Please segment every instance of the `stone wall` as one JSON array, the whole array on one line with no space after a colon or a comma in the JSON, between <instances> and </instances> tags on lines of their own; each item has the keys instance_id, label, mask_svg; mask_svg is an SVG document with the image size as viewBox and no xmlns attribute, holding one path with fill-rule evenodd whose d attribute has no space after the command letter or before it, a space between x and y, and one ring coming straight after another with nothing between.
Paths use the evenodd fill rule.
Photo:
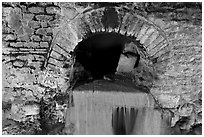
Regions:
<instances>
[{"instance_id":1,"label":"stone wall","mask_svg":"<svg viewBox=\"0 0 204 137\"><path fill-rule=\"evenodd\" d=\"M21 3L3 3L3 18L2 31L3 45L2 49L3 83L3 134L45 134L41 131L48 132L45 130L53 129L48 125L63 123L63 112L64 108L62 99L66 97L65 90L66 92L66 79L63 70L59 72L47 69L45 69L45 60L53 39L55 28L59 26L61 9L56 3ZM61 97L63 93L64 97Z\"/></svg>"},{"instance_id":2,"label":"stone wall","mask_svg":"<svg viewBox=\"0 0 204 137\"><path fill-rule=\"evenodd\" d=\"M184 134L184 131L189 132L196 125L202 124L202 90L201 82L202 78L201 69L202 47L201 4L197 3L113 3L59 3L49 2L45 3L41 2L31 3L32 2L8 3L6 2L2 4L2 46L3 88L2 92L3 100L3 134L56 134L63 129L64 119L64 114L67 107L65 104L68 99L66 92L69 85L70 72L71 66L71 53L79 41L87 37L90 32L101 31L118 31L117 26L122 24L120 33L129 36L134 35L134 38L140 40L143 46L148 45L154 45L153 47L149 46L148 55L154 55L153 53L158 53L152 58L144 58L141 62L140 66L135 71L135 78L139 80L136 84L148 85L149 90L159 102L164 109L166 108L174 114L171 121L172 126L180 125L176 134ZM104 10L108 5L116 8L118 12L118 20L122 22L114 24L106 16L106 20L101 18L107 11ZM139 28L132 25L134 17L139 18ZM152 30L158 31L158 34L150 35ZM159 33L161 36L154 43L155 38ZM154 62L159 56L159 61ZM157 78L151 75L156 74ZM153 26L153 28L149 29L149 26ZM164 40L164 44L159 42ZM51 128L55 130L50 132ZM53 127L60 127L55 129Z\"/></svg>"},{"instance_id":3,"label":"stone wall","mask_svg":"<svg viewBox=\"0 0 204 137\"><path fill-rule=\"evenodd\" d=\"M170 59L167 65L166 72L159 76L159 80L154 82L154 85L151 91L157 98L164 108L170 108L174 113L174 117L172 120L172 126L182 117L188 117L187 125L182 124L181 129L190 129L191 126L202 123L202 109L201 111L202 105L202 65L201 67L202 61L202 30L201 26L194 25L191 23L185 23L172 21L170 22L164 21L169 27L165 31L170 43L171 47Z\"/></svg>"}]
</instances>

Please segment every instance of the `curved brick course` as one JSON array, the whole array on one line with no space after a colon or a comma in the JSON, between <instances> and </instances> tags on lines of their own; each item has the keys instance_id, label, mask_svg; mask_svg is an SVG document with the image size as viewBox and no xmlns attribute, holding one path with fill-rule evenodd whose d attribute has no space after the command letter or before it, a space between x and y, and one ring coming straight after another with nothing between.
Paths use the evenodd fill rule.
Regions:
<instances>
[{"instance_id":1,"label":"curved brick course","mask_svg":"<svg viewBox=\"0 0 204 137\"><path fill-rule=\"evenodd\" d=\"M2 38L3 90L3 103L16 110L23 106L26 111L32 106L39 107L36 103L42 102L42 97L46 105L56 106L49 97L51 96L57 97L65 92L69 84L71 65L71 53L79 42L93 34L99 32L115 32L126 36L140 43L139 49L142 57L141 64L135 71L136 82L146 86L151 87L150 91L159 102L163 108L168 108L175 114L171 121L173 126L178 124L182 117L188 117L190 120L186 122L188 126L179 128L188 131L203 122L200 117L201 111L202 89L201 82L202 76L201 61L202 46L201 7L200 3L119 3L111 5L107 3L81 3L35 2L2 2ZM3 134L32 134L35 132L18 129L18 125L15 130L7 131L3 130ZM5 108L4 113L6 118L16 118L15 121L24 121L23 112L16 115L8 114ZM35 125L40 125L37 108L32 117L36 121ZM60 108L57 111L60 119L52 121L56 122L63 123L63 115ZM187 112L187 108L192 108L192 111ZM63 107L60 105L58 100L58 106ZM54 128L47 126L51 129Z\"/></svg>"}]
</instances>

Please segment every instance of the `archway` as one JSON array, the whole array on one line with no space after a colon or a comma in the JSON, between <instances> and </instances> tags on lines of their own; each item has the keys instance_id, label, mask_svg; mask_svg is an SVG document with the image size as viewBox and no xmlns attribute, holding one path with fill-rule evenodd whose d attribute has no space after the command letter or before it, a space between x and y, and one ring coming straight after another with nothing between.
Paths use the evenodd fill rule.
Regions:
<instances>
[{"instance_id":1,"label":"archway","mask_svg":"<svg viewBox=\"0 0 204 137\"><path fill-rule=\"evenodd\" d=\"M148 69L154 67L161 73L165 68L166 60L168 59L169 49L168 45L169 45L168 41L160 28L159 28L153 23L138 15L137 14L120 12L119 8L101 8L94 10L89 10L85 11L77 16L72 20L69 23L63 22L62 27L57 34L51 47L50 48L50 57L52 57L52 49L57 50L57 49L62 50L69 54L73 50L76 56L72 57L80 63L86 70L90 71L95 79L99 79L106 74L115 72L119 56L123 48L124 40L120 41L125 37L134 41L136 41L140 44L135 44L141 57L143 61L143 65ZM73 95L76 102L80 100L86 100L89 92L82 92L78 94L74 88ZM90 87L95 87L95 85L89 82L89 88L91 95L94 94L97 96L102 94L101 92L97 94L95 93L95 89ZM75 62L71 63L73 64L72 70L82 71L75 66L74 67ZM49 57L47 58L47 64L51 63ZM104 39L110 39L112 40L103 41L103 37L107 37ZM70 78L75 80L78 78L74 76ZM86 95L79 99L80 94ZM108 47L104 49L104 45L108 45ZM112 19L113 16L117 16L117 18ZM106 63L102 63L106 60ZM76 106L74 109L78 109ZM110 67L105 67L108 65ZM106 54L106 57L103 55ZM144 62L148 62L145 64ZM122 105L126 105L125 103ZM77 113L81 113L74 111ZM86 91L85 89L82 90Z\"/></svg>"},{"instance_id":2,"label":"archway","mask_svg":"<svg viewBox=\"0 0 204 137\"><path fill-rule=\"evenodd\" d=\"M169 58L170 46L167 38L163 30L156 25L151 21L144 18L136 13L129 12L127 13L120 7L102 7L104 8L92 9L87 9L80 14L76 15L72 20L67 21L66 17L61 23L61 27L56 30L55 36L49 50L50 51L45 62L45 67L49 66L53 62L58 61L51 59L53 50L54 49L63 53L69 57L69 52L73 51L78 44L80 42L84 40L97 33L116 33L125 36L134 40L139 41L140 45L138 45L139 53L144 59L153 64L155 69L158 70L158 73L163 73L166 67L166 63ZM61 49L57 46L60 45Z\"/></svg>"}]
</instances>

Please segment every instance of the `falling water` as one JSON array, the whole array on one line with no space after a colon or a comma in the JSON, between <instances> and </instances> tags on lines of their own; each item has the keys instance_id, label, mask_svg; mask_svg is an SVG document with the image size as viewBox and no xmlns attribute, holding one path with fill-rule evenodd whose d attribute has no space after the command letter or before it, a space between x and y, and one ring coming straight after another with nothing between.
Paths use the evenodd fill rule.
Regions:
<instances>
[{"instance_id":1,"label":"falling water","mask_svg":"<svg viewBox=\"0 0 204 137\"><path fill-rule=\"evenodd\" d=\"M134 108L118 107L114 110L113 109L112 120L113 133L116 135L131 135L133 132L135 124L135 122L137 115L138 110Z\"/></svg>"},{"instance_id":2,"label":"falling water","mask_svg":"<svg viewBox=\"0 0 204 137\"><path fill-rule=\"evenodd\" d=\"M113 108L112 120L112 124L113 134L118 135L153 135L164 134L168 134L168 126L165 119L162 119L161 114L161 113L153 109L147 108L130 108L122 107L118 107L114 109Z\"/></svg>"},{"instance_id":3,"label":"falling water","mask_svg":"<svg viewBox=\"0 0 204 137\"><path fill-rule=\"evenodd\" d=\"M161 111L154 109L154 101L150 95L142 92L138 92L134 89L135 92L126 92L116 91L115 89L107 91L103 91L98 88L93 91L93 85L90 84L86 87L84 86L73 91L73 96L74 106L70 107L68 113L69 111L68 117L66 122L67 128L72 122L74 126L74 134L87 135L115 135L151 135L168 134L168 118L163 118ZM130 91L132 90L129 86L126 90ZM121 89L117 87L117 89L123 90ZM96 89L96 86L94 85L95 89Z\"/></svg>"}]
</instances>

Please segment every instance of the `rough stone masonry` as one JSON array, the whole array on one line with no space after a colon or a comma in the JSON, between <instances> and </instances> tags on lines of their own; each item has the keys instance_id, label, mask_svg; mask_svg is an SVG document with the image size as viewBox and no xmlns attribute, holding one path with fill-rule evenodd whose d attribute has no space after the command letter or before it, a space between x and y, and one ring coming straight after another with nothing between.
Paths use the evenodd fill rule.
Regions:
<instances>
[{"instance_id":1,"label":"rough stone masonry","mask_svg":"<svg viewBox=\"0 0 204 137\"><path fill-rule=\"evenodd\" d=\"M79 42L88 37L96 32L116 32L135 39L141 43L140 51L142 58L140 64L135 72L135 83L148 88L164 110L170 111L172 115L171 121L171 125L175 130L174 134L201 134L200 129L202 126L202 88L201 84L202 76L202 54L202 4L197 2L187 3L168 3L162 2L154 3L150 2L140 3L125 2L115 3L101 3L91 2L87 3L79 2L74 3L64 2L2 2L2 9L2 82L2 129L3 134L63 134L63 130L65 119L65 112L68 107L67 104L68 100L67 89L69 85L70 73L72 63L71 58L71 53Z\"/></svg>"}]
</instances>

